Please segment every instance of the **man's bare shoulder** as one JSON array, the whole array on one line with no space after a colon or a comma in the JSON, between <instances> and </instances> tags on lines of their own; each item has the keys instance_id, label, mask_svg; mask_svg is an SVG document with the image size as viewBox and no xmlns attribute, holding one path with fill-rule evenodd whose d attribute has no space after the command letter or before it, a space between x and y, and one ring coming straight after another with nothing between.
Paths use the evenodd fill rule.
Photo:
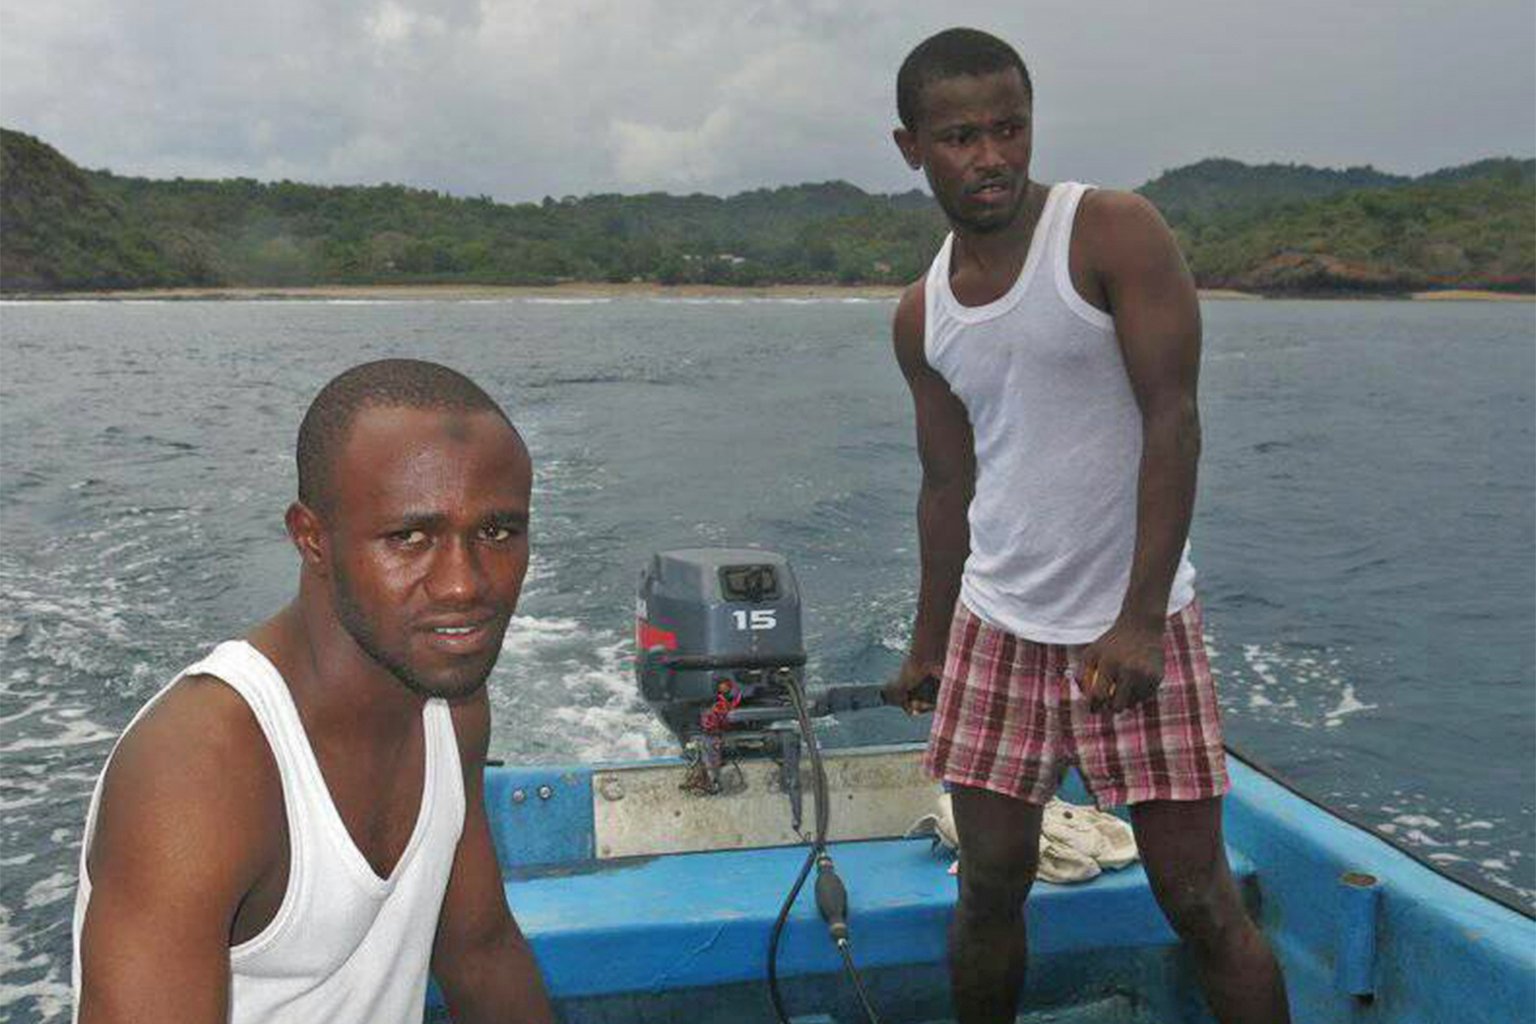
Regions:
<instances>
[{"instance_id":1,"label":"man's bare shoulder","mask_svg":"<svg viewBox=\"0 0 1536 1024\"><path fill-rule=\"evenodd\" d=\"M1167 238L1172 232L1151 200L1133 192L1095 188L1086 192L1080 202L1074 232L1090 242L1092 251L1102 253L1141 246Z\"/></svg>"},{"instance_id":2,"label":"man's bare shoulder","mask_svg":"<svg viewBox=\"0 0 1536 1024\"><path fill-rule=\"evenodd\" d=\"M105 779L90 855L93 879L101 862L132 865L142 858L164 859L185 864L223 859L238 873L267 856L274 815L283 814L280 778L268 743L250 707L236 691L217 677L198 675L181 678L126 732L112 757Z\"/></svg>"}]
</instances>

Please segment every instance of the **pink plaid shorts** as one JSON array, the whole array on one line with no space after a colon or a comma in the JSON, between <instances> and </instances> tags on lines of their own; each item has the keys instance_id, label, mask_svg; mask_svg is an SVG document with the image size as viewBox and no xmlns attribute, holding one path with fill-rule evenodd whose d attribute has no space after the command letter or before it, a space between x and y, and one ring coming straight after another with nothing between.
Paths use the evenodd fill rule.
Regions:
<instances>
[{"instance_id":1,"label":"pink plaid shorts","mask_svg":"<svg viewBox=\"0 0 1536 1024\"><path fill-rule=\"evenodd\" d=\"M1100 808L1152 800L1193 800L1219 796L1229 789L1218 707L1203 638L1200 602L1194 601L1168 619L1165 635L1165 679L1152 699L1117 715L1091 710L1077 683L1084 646L1044 644L1020 639L981 620L962 603L958 603L925 761L928 774L947 783L987 789L1034 804L1047 803L1068 767L1075 765Z\"/></svg>"}]
</instances>

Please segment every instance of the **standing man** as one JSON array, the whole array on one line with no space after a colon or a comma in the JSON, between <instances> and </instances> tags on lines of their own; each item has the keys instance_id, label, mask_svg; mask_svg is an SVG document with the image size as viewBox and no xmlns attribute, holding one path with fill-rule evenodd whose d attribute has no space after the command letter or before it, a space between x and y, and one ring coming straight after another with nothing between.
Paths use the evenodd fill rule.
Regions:
<instances>
[{"instance_id":1,"label":"standing man","mask_svg":"<svg viewBox=\"0 0 1536 1024\"><path fill-rule=\"evenodd\" d=\"M1133 194L1031 182L1032 86L1023 61L1008 44L981 31L952 28L921 43L899 69L897 145L910 167L923 170L952 230L925 278L905 291L894 320L895 354L913 394L922 480L918 509L921 579L911 650L888 696L912 712L935 710L926 767L951 786L963 866L950 947L952 990L962 1024L1012 1021L1026 973L1024 903L1035 875L1042 810L1068 764L1076 764L1100 806L1127 804L1154 895L1193 956L1209 1004L1225 1024L1288 1022L1286 995L1276 959L1241 905L1221 840L1221 795L1229 788L1216 704L1186 548L1201 440L1196 398L1201 329L1195 289L1171 233L1150 204ZM919 696L928 677L941 680L936 705Z\"/></svg>"},{"instance_id":2,"label":"standing man","mask_svg":"<svg viewBox=\"0 0 1536 1024\"><path fill-rule=\"evenodd\" d=\"M430 964L457 1022L546 1024L554 1019L534 958L506 905L482 800L482 772L491 726L484 684L495 663L527 569L531 462L520 435L495 402L465 376L435 364L393 358L356 367L326 384L309 409L297 435L298 499L286 512L287 531L302 561L297 597L276 615L188 668L137 715L114 750L93 798L87 822L74 924L77 1019L84 1024L172 1021L205 1024L398 1024L421 1021Z\"/></svg>"}]
</instances>

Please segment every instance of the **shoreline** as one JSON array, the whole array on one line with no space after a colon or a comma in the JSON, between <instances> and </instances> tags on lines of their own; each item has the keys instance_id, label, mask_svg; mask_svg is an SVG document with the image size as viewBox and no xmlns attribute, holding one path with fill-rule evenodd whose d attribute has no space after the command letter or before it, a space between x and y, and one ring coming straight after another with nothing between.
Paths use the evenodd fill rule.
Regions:
<instances>
[{"instance_id":1,"label":"shoreline","mask_svg":"<svg viewBox=\"0 0 1536 1024\"><path fill-rule=\"evenodd\" d=\"M671 286L641 283L568 282L554 285L507 285L427 284L195 287L5 294L0 300L57 301L101 300L106 301L311 301L346 300L443 301L526 299L703 298L827 299L832 298L897 299L903 290L899 286L775 285L752 287L687 284Z\"/></svg>"},{"instance_id":2,"label":"shoreline","mask_svg":"<svg viewBox=\"0 0 1536 1024\"><path fill-rule=\"evenodd\" d=\"M629 298L817 300L850 299L896 301L905 289L886 285L779 284L757 287L693 284L667 286L651 283L568 282L552 285L415 284L191 287L78 291L0 293L0 302L97 301L294 301L378 300L397 301L487 301L521 299L600 299ZM1421 291L1393 296L1375 296L1382 300L1524 302L1536 302L1536 294L1470 289L1450 289L1438 291ZM1200 301L1262 301L1273 297L1260 293L1217 288L1197 290ZM1274 298L1324 300L1357 299L1361 296L1326 293L1314 295L1278 296Z\"/></svg>"}]
</instances>

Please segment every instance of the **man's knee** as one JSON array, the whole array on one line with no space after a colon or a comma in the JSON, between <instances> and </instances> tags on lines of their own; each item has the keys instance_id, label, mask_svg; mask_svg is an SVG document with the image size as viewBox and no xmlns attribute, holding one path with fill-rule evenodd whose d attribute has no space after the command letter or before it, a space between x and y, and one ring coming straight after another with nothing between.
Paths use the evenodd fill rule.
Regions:
<instances>
[{"instance_id":1,"label":"man's knee","mask_svg":"<svg viewBox=\"0 0 1536 1024\"><path fill-rule=\"evenodd\" d=\"M959 877L959 895L957 911L963 920L980 923L1017 921L1022 918L1023 906L1035 879L1038 861L1038 854L1021 854L1009 860L980 861L967 858L962 849Z\"/></svg>"},{"instance_id":2,"label":"man's knee","mask_svg":"<svg viewBox=\"0 0 1536 1024\"><path fill-rule=\"evenodd\" d=\"M1172 878L1154 886L1154 894L1169 923L1184 942L1203 948L1215 949L1224 947L1245 928L1250 926L1234 887L1220 879L1190 876Z\"/></svg>"}]
</instances>

